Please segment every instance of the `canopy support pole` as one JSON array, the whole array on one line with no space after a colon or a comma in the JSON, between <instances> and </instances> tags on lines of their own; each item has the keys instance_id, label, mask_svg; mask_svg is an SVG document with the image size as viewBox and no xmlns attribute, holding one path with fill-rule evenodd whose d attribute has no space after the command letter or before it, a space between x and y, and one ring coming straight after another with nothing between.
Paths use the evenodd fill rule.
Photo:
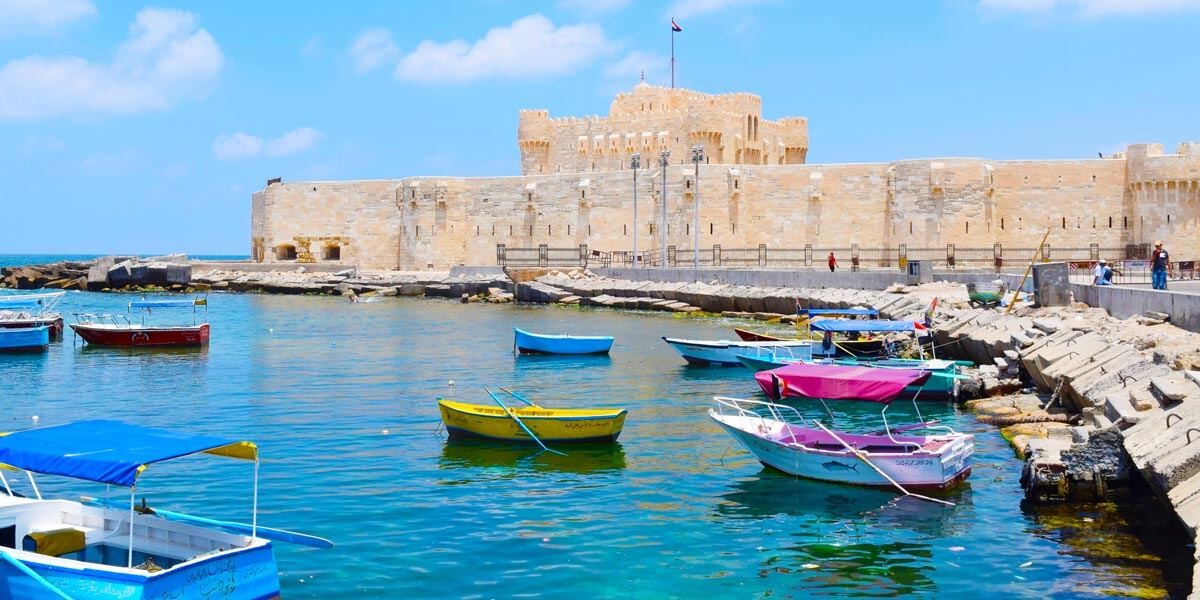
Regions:
<instances>
[{"instance_id":1,"label":"canopy support pole","mask_svg":"<svg viewBox=\"0 0 1200 600\"><path fill-rule=\"evenodd\" d=\"M880 469L858 450L847 443L842 438L818 421L813 420L814 423L837 441L857 458L869 466L905 495L932 502L955 507L954 503L918 494L911 493L883 471Z\"/></svg>"},{"instance_id":2,"label":"canopy support pole","mask_svg":"<svg viewBox=\"0 0 1200 600\"><path fill-rule=\"evenodd\" d=\"M260 464L256 451L256 456L254 464L254 475L252 509L251 540L251 544L256 539L257 527L257 510L258 498L259 468Z\"/></svg>"},{"instance_id":3,"label":"canopy support pole","mask_svg":"<svg viewBox=\"0 0 1200 600\"><path fill-rule=\"evenodd\" d=\"M133 549L134 523L135 501L136 485L130 487L129 531L127 559L127 568L132 569Z\"/></svg>"},{"instance_id":4,"label":"canopy support pole","mask_svg":"<svg viewBox=\"0 0 1200 600\"><path fill-rule=\"evenodd\" d=\"M27 477L32 487L36 497L39 501L43 499L39 489L33 476L31 471L26 471Z\"/></svg>"}]
</instances>

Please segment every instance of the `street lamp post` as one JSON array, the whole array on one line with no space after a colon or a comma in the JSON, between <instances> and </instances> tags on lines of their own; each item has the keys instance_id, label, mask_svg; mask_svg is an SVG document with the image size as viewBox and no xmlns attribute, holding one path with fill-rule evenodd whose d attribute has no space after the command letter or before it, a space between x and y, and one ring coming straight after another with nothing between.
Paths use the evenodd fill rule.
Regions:
<instances>
[{"instance_id":1,"label":"street lamp post","mask_svg":"<svg viewBox=\"0 0 1200 600\"><path fill-rule=\"evenodd\" d=\"M662 268L668 267L667 239L667 167L669 163L670 150L663 150L660 154L660 164L662 172L662 190L661 197L662 209L660 233L660 237L662 245L661 253L662 259Z\"/></svg>"},{"instance_id":2,"label":"street lamp post","mask_svg":"<svg viewBox=\"0 0 1200 600\"><path fill-rule=\"evenodd\" d=\"M703 146L697 145L692 147L692 161L695 165L694 215L693 229L694 249L694 268L699 269L699 229L700 223L699 219L700 199L699 168L700 163L704 160L704 150Z\"/></svg>"},{"instance_id":3,"label":"street lamp post","mask_svg":"<svg viewBox=\"0 0 1200 600\"><path fill-rule=\"evenodd\" d=\"M631 156L631 167L633 171L633 238L632 242L633 256L633 268L638 268L638 227L637 204L637 174L640 167L640 153L636 153Z\"/></svg>"}]
</instances>

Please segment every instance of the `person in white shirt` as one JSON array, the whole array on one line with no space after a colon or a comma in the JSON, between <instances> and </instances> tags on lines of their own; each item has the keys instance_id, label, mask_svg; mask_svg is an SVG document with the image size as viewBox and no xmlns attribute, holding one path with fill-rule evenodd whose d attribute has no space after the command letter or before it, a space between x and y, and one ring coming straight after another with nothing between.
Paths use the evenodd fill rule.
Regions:
<instances>
[{"instance_id":1,"label":"person in white shirt","mask_svg":"<svg viewBox=\"0 0 1200 600\"><path fill-rule=\"evenodd\" d=\"M1104 259L1100 259L1097 263L1092 272L1093 276L1093 284L1098 286L1107 285L1111 285L1111 275L1108 275L1111 271Z\"/></svg>"}]
</instances>

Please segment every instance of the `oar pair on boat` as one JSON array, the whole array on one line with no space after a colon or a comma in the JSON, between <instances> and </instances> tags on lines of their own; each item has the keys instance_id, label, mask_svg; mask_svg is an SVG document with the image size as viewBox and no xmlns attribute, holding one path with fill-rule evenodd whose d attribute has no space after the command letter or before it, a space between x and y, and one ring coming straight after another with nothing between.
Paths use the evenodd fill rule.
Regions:
<instances>
[{"instance_id":1,"label":"oar pair on boat","mask_svg":"<svg viewBox=\"0 0 1200 600\"><path fill-rule=\"evenodd\" d=\"M503 388L499 389L526 406L509 407L492 390L486 390L497 406L472 404L444 398L437 399L441 418L451 438L472 438L521 443L534 442L548 450L548 444L592 442L614 442L622 431L627 411L623 409L567 408L548 408L537 405L520 394Z\"/></svg>"}]
</instances>

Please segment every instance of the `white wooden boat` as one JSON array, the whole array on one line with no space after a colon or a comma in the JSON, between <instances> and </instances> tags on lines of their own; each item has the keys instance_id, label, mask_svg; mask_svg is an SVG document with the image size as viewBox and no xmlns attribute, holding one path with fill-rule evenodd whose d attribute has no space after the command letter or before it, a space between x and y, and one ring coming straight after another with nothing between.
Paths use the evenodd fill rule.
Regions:
<instances>
[{"instance_id":1,"label":"white wooden boat","mask_svg":"<svg viewBox=\"0 0 1200 600\"><path fill-rule=\"evenodd\" d=\"M887 407L902 391L929 379L929 372L898 369L876 369L852 366L797 364L757 374L771 376L770 388L778 392L773 397L791 397L815 400L849 400L877 402L884 405L881 416L885 428L879 432L859 434L834 431L819 421L805 419L795 407L756 400L717 397L708 415L764 464L799 477L858 485L905 488L948 488L969 477L974 448L973 437L934 422L922 422L893 431L886 418ZM921 435L899 432L928 431Z\"/></svg>"}]
</instances>

